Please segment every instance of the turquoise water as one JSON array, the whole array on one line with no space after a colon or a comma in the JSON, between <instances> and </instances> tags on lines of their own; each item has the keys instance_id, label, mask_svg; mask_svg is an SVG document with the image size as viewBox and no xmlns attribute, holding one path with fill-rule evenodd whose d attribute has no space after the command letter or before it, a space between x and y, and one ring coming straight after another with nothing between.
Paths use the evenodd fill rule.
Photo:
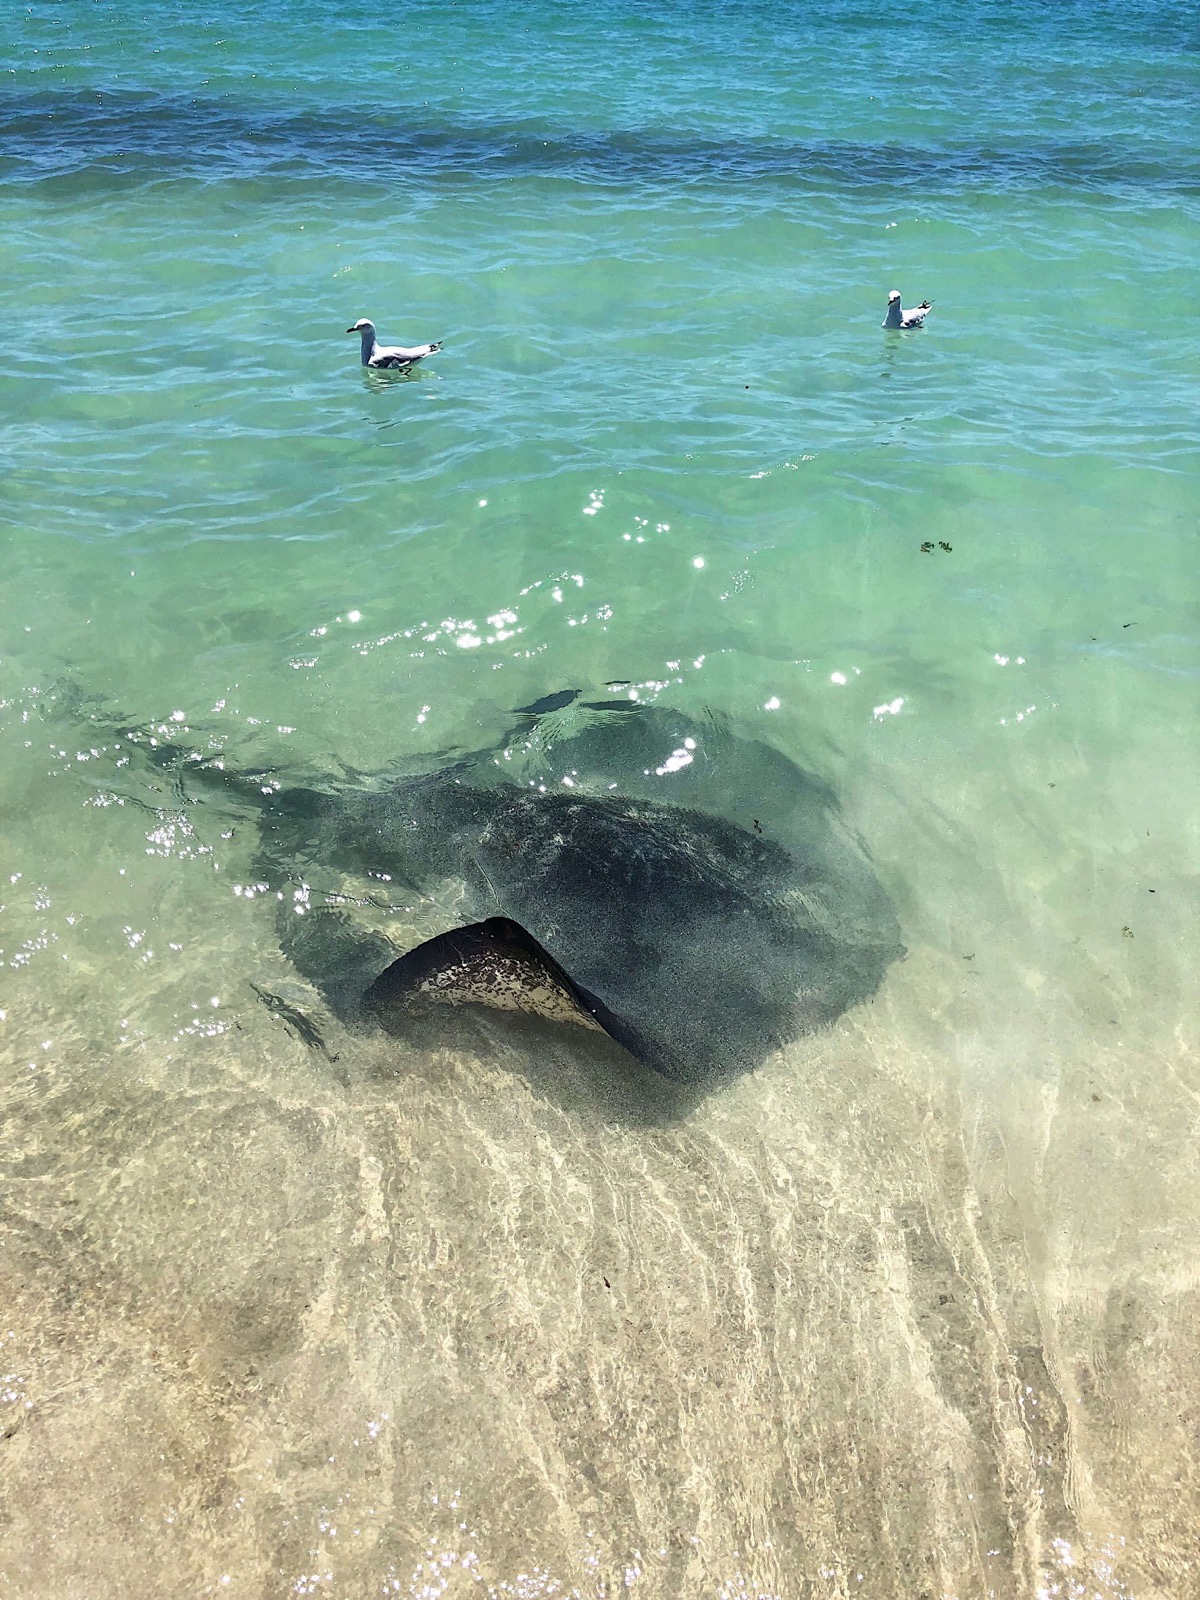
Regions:
<instances>
[{"instance_id":1,"label":"turquoise water","mask_svg":"<svg viewBox=\"0 0 1200 1600\"><path fill-rule=\"evenodd\" d=\"M120 5L47 0L5 13L0 155L4 571L0 668L4 1121L13 1141L4 1238L4 1403L18 1507L0 1531L0 1572L12 1593L413 1593L746 1595L1184 1595L1198 1554L1196 1225L1197 599L1197 24L1183 4L964 4L930 17L889 5L530 3ZM119 759L88 719L160 722L285 774L369 770L502 741L516 708L566 686L718 716L832 783L898 908L908 952L876 999L662 1131L549 1100L518 1063L404 1060L348 1038L333 1077L261 1007L249 985L296 986L259 898L245 894L253 822L212 814ZM344 328L366 315L386 342L446 344L408 378L365 374ZM880 330L889 288L935 304L921 333Z\"/></svg>"}]
</instances>

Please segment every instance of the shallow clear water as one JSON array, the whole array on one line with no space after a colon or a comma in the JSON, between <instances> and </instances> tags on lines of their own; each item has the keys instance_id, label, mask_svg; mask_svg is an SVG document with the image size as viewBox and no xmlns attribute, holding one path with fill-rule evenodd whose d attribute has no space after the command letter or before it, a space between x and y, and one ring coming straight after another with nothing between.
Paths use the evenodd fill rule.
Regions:
<instances>
[{"instance_id":1,"label":"shallow clear water","mask_svg":"<svg viewBox=\"0 0 1200 1600\"><path fill-rule=\"evenodd\" d=\"M118 5L45 2L5 13L0 163L4 570L0 673L4 1194L0 1283L0 1584L12 1593L860 1595L1184 1595L1200 1558L1196 1000L1197 585L1196 28L1184 5L969 5L928 20L894 7L717 4ZM338 1063L308 1049L259 1003L251 982L321 1010L279 951L271 907L247 893L255 819L197 803L116 753L97 725L157 719L288 780L497 745L518 707L566 685L716 715L832 783L897 907L908 953L873 1000L672 1120L631 1119L570 1040L413 1053L324 1024ZM342 329L364 315L388 342L446 341L410 379L370 377ZM921 334L879 329L890 287L935 306Z\"/></svg>"}]
</instances>

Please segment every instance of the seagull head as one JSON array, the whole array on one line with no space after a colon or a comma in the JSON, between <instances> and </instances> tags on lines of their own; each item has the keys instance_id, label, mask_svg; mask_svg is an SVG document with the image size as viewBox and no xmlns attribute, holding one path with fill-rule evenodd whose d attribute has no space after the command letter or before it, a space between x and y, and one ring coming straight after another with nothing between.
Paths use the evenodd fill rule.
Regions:
<instances>
[{"instance_id":1,"label":"seagull head","mask_svg":"<svg viewBox=\"0 0 1200 1600\"><path fill-rule=\"evenodd\" d=\"M888 298L889 304L896 302L900 302L901 298L901 292L897 290L893 290L889 292Z\"/></svg>"},{"instance_id":2,"label":"seagull head","mask_svg":"<svg viewBox=\"0 0 1200 1600\"><path fill-rule=\"evenodd\" d=\"M347 333L358 333L369 332L372 336L376 332L374 323L367 319L360 319L351 327L347 329Z\"/></svg>"}]
</instances>

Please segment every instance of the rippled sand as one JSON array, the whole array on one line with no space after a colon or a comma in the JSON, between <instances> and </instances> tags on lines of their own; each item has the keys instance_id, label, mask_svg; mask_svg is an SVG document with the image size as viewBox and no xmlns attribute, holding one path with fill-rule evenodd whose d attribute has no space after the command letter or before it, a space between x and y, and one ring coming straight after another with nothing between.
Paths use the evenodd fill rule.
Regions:
<instances>
[{"instance_id":1,"label":"rippled sand","mask_svg":"<svg viewBox=\"0 0 1200 1600\"><path fill-rule=\"evenodd\" d=\"M954 967L918 958L867 1017L711 1101L680 1123L628 1127L578 1081L578 1064L548 1041L531 1071L516 1060L439 1056L409 1062L356 1044L341 1055L348 1088L248 1016L237 1050L189 1051L175 1082L124 1089L82 1053L63 1059L24 1122L4 1225L6 1578L15 1593L296 1592L437 1594L474 1592L604 1594L633 1572L645 1594L1028 1594L1056 1579L1065 1593L1182 1595L1195 1545L1196 1284L1191 1166L1195 1101L1165 1048L1158 1091L1129 1105L1120 1048L1084 1035L1048 1083L1024 1083L999 1115L939 1082L961 981ZM894 1028L910 982L932 1003L921 1049L899 1049ZM69 1167L48 1152L69 1106L77 1148Z\"/></svg>"}]
</instances>

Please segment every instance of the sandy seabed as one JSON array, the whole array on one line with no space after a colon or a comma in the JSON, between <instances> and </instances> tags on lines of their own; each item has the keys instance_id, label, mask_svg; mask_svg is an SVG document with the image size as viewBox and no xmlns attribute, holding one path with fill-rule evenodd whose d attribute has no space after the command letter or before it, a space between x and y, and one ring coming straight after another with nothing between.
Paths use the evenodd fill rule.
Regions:
<instances>
[{"instance_id":1,"label":"sandy seabed","mask_svg":"<svg viewBox=\"0 0 1200 1600\"><path fill-rule=\"evenodd\" d=\"M609 1046L547 1029L533 1055L496 1036L479 1049L398 1059L394 1042L333 1035L334 1064L309 1051L262 1011L214 1038L186 1037L167 1062L141 1041L106 1059L79 1046L57 1051L54 1074L16 1062L7 1091L4 1251L2 1586L13 1595L279 1594L745 1595L1171 1595L1194 1593L1200 1508L1195 1457L1200 1392L1194 1090L1182 1048L1160 1039L1154 1073L1131 1088L1127 1043L1083 1029L1042 1080L1014 1078L998 1106L946 1084L945 1063L973 1050L963 1015L988 977L983 962L913 953L874 1004L677 1117L641 1104Z\"/></svg>"}]
</instances>

